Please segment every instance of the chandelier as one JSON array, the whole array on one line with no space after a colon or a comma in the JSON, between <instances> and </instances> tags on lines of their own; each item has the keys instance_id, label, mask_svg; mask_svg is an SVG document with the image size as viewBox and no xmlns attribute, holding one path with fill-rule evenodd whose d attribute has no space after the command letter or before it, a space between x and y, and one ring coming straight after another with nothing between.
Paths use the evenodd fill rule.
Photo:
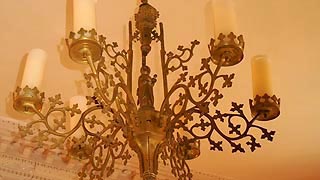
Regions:
<instances>
[{"instance_id":1,"label":"chandelier","mask_svg":"<svg viewBox=\"0 0 320 180\"><path fill-rule=\"evenodd\" d=\"M22 113L36 115L36 119L31 121L25 126L19 126L19 134L21 138L29 137L40 147L48 147L52 149L66 149L68 155L86 161L79 173L79 179L101 180L113 173L116 160L122 161L125 165L132 156L132 151L136 154L139 160L141 177L145 180L156 180L159 160L172 167L172 174L180 180L192 179L192 174L187 161L200 156L200 140L207 140L210 145L210 150L222 152L225 146L230 146L232 152L245 152L245 146L253 152L262 146L254 136L259 133L260 138L272 141L276 131L270 131L261 126L256 122L273 120L280 115L280 100L273 94L269 84L267 59L263 56L257 56L253 58L252 63L254 99L249 101L251 113L250 118L245 115L243 109L244 105L232 101L230 112L223 113L216 107L223 96L220 89L231 87L235 74L220 74L221 68L237 65L243 60L244 40L243 35L237 36L233 31L232 24L233 16L228 14L230 8L229 1L223 1L215 7L216 20L222 24L216 23L216 39L211 39L208 46L209 55L201 60L198 74L192 76L188 71L188 63L194 55L194 50L199 43L197 40L191 42L191 47L179 46L176 53L165 51L164 32L163 23L156 23L160 13L146 0L142 0L138 11L135 15L135 26L129 21L129 50L118 50L118 43L107 43L105 37L97 34L95 26L95 0L74 0L74 30L66 40L70 58L77 63L87 64L91 72L83 74L88 88L92 89L93 94L85 97L85 102L80 98L71 101L71 105L66 105L62 102L60 94L49 98L45 104L45 94L39 90L46 53L39 49L33 49L28 56L21 86L14 93L14 109ZM161 79L164 95L160 108L155 108L154 102L155 92L154 86L157 81L157 75L152 76L148 61L148 54L152 50L151 43L160 43ZM137 82L137 90L133 90L133 63L140 64L140 73ZM135 59L133 45L140 42L141 59ZM171 73L180 74L174 83L170 84ZM220 128L221 123L228 127L227 132ZM69 120L70 129L66 124Z\"/></svg>"}]
</instances>

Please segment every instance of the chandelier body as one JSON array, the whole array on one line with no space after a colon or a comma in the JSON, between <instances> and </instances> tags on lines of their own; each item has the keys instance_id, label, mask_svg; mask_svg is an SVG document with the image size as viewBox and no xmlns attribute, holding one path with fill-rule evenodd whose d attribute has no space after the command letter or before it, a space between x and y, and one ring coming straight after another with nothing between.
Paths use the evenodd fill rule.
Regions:
<instances>
[{"instance_id":1,"label":"chandelier body","mask_svg":"<svg viewBox=\"0 0 320 180\"><path fill-rule=\"evenodd\" d=\"M178 46L178 55L171 52L167 53L165 48L163 24L159 22L159 31L157 31L157 20L160 13L145 0L143 0L135 17L135 31L131 22L129 22L129 49L119 51L117 43L107 43L105 37L97 35L97 31L82 29L78 32L71 32L67 42L70 58L76 62L88 64L92 72L85 75L88 88L92 88L95 93L91 96L87 96L88 109L81 113L76 104L71 107L63 106L60 95L49 98L49 104L47 110L43 109L44 95L36 88L32 89L27 86L22 89L18 87L14 95L14 108L20 112L39 115L39 119L31 122L23 127L19 127L20 137L31 136L33 141L41 147L58 148L68 147L68 155L87 160L79 174L80 179L102 179L111 175L114 170L115 160L120 159L126 164L131 157L129 151L130 147L137 155L140 163L140 173L144 180L155 180L158 170L158 162L159 158L166 164L170 164L174 176L181 180L192 179L192 174L186 161L200 156L200 139L207 139L211 146L211 150L223 151L222 141L217 141L212 138L215 133L232 147L232 152L246 152L239 140L248 139L247 144L252 151L261 146L253 135L250 130L257 129L261 131L261 139L273 140L274 131L270 131L256 124L257 120L264 121L275 119L280 113L279 108L280 100L273 95L256 96L250 103L252 118L247 118L242 110L243 104L232 103L231 113L222 113L215 108L223 96L215 85L216 81L222 80L222 88L231 87L234 74L226 75L218 74L221 68L238 64L243 58L244 41L243 36L237 36L233 33L220 35L216 40L212 39L208 45L209 57L203 58L201 62L200 73L195 76L188 75L186 64L192 59L195 47L200 43L196 40L191 42L191 47ZM161 61L164 98L160 109L156 110L154 106L154 92L153 87L157 80L157 75L151 76L151 70L147 63L147 58L153 41L161 43L160 57ZM135 94L132 88L133 74L133 45L136 41L141 43L141 62L140 75L138 79L137 102L133 99ZM68 131L65 125L69 115L73 117L76 113L81 115L77 125ZM182 72L176 82L169 88L168 81L169 73L177 71ZM220 121L226 123L231 130L226 134L217 126ZM105 119L99 120L91 113L99 111L105 115ZM84 131L81 137L71 137L78 130ZM198 97L194 98L190 90L198 88ZM40 129L36 134L35 124L42 124L46 128ZM52 113L61 113L61 118L50 118ZM242 124L233 123L233 118L241 118ZM108 65L103 53L110 59L110 65ZM114 72L110 73L106 66L112 67ZM209 76L210 81L204 81L204 76ZM179 63L171 65L174 61ZM198 133L200 129L203 134Z\"/></svg>"}]
</instances>

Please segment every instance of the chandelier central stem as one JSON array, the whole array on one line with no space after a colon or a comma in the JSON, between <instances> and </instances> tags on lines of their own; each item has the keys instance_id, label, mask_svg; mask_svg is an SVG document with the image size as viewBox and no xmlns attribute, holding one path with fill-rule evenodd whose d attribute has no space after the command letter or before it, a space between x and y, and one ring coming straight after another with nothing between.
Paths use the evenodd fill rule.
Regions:
<instances>
[{"instance_id":1,"label":"chandelier central stem","mask_svg":"<svg viewBox=\"0 0 320 180\"><path fill-rule=\"evenodd\" d=\"M147 61L146 58L147 60L146 56L142 56L142 67L143 67L147 66L146 61Z\"/></svg>"}]
</instances>

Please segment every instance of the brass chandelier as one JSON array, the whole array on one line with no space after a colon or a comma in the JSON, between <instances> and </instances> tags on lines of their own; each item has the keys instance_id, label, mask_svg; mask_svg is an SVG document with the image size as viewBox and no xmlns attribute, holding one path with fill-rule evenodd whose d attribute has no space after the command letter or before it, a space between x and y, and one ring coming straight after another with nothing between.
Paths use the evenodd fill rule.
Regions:
<instances>
[{"instance_id":1,"label":"brass chandelier","mask_svg":"<svg viewBox=\"0 0 320 180\"><path fill-rule=\"evenodd\" d=\"M105 37L97 34L96 29L79 25L79 31L71 32L67 42L70 57L74 62L87 64L92 72L83 75L87 82L87 87L92 89L94 93L86 98L87 109L82 110L77 103L70 106L63 105L60 94L49 98L48 104L44 104L44 93L39 91L36 85L25 83L14 92L14 107L17 111L28 114L36 114L38 118L19 128L19 133L22 138L28 137L40 147L67 149L69 155L87 161L79 173L79 179L101 180L113 173L116 159L126 164L131 157L130 149L136 153L139 159L141 177L145 180L155 180L157 175L159 158L166 164L170 164L172 174L180 180L192 179L192 174L186 161L196 158L200 155L200 140L205 139L210 143L210 149L214 151L222 151L224 142L232 147L232 152L245 152L245 144L253 151L262 146L253 135L252 130L257 130L262 134L260 138L272 141L275 131L270 131L255 122L260 121L267 121L272 120L279 116L280 99L266 90L263 94L258 94L250 101L251 119L244 115L243 104L232 102L230 112L223 113L216 108L223 96L217 86L217 80L222 82L222 88L230 88L235 74L225 75L220 74L221 68L235 65L241 62L243 58L244 40L242 35L238 36L232 32L222 33L215 39L211 39L208 46L209 56L201 60L200 72L196 75L189 75L187 63L192 59L195 47L200 43L196 40L191 42L191 47L179 46L177 55L171 52L167 53L165 48L163 23L159 23L159 28L157 28L158 11L145 0L141 0L138 12L135 16L135 29L129 21L129 46L128 50L119 51L117 43L107 43ZM161 44L160 55L164 96L160 109L156 109L154 105L154 85L157 80L157 75L151 76L151 68L146 64L153 41ZM141 42L141 65L137 91L133 91L133 43ZM181 72L175 83L169 86L168 79L172 72ZM70 130L66 126L66 122L79 113L80 115ZM226 132L219 128L218 124L224 122L230 129ZM93 0L73 0L85 4ZM96 112L103 114L103 119L97 118ZM212 136L219 136L222 141L217 140ZM246 139L246 144L238 141ZM241 118L241 122L233 120ZM80 130L82 134L75 136ZM263 73L261 69L258 73Z\"/></svg>"}]
</instances>

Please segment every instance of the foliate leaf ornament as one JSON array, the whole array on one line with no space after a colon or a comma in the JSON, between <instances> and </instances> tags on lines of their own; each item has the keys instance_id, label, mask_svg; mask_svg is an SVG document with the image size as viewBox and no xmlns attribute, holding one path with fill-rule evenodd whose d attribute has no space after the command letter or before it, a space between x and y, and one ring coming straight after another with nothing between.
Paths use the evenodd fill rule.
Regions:
<instances>
[{"instance_id":1,"label":"foliate leaf ornament","mask_svg":"<svg viewBox=\"0 0 320 180\"><path fill-rule=\"evenodd\" d=\"M52 108L56 107L56 105L62 105L63 103L61 100L61 94L57 94L59 95L55 95L54 97L50 97L49 100L51 109Z\"/></svg>"},{"instance_id":2,"label":"foliate leaf ornament","mask_svg":"<svg viewBox=\"0 0 320 180\"><path fill-rule=\"evenodd\" d=\"M198 73L188 72L188 64L194 55L195 47L201 43L195 39L188 45L179 45L175 51L165 51L163 24L158 24L159 12L145 0L143 0L135 17L136 23L136 30L132 28L132 22L129 22L129 49L120 49L117 42L107 42L105 37L96 33L95 29L87 30L82 28L77 32L70 33L71 44L67 41L70 57L74 60L88 63L91 72L83 74L87 86L93 94L86 96L88 108L82 112L77 103L70 106L64 106L60 94L49 98L49 105L44 108L35 108L28 111L36 114L38 119L29 123L25 126L19 126L19 137L28 138L39 147L46 149L67 149L67 156L86 161L78 174L80 180L102 180L108 178L115 170L116 161L121 161L125 166L132 157L130 148L137 154L141 164L141 171L145 179L154 179L158 171L158 160L153 157L160 157L164 165L170 165L172 174L179 180L192 180L193 176L189 167L187 160L197 157L200 153L200 140L208 140L211 151L223 151L227 146L231 148L231 153L243 153L249 148L252 152L261 147L260 139L273 140L275 133L258 125L257 120L264 120L262 115L268 115L267 111L261 112L265 108L263 102L268 100L269 109L275 108L279 111L280 100L275 96L266 95L257 97L249 102L251 110L258 109L251 119L244 115L244 104L232 102L228 113L219 109L219 103L223 100L223 90L231 87L235 74L220 74L221 68L238 64L243 58L244 41L242 35L237 36L233 33L227 34L220 34L217 39L211 39L208 46L209 56L198 59ZM151 49L152 41L161 42L160 54L164 98L159 110L154 107L154 91L157 75L152 76L147 56ZM139 61L134 61L134 49L132 44L138 40L141 44L141 66L140 75L138 81L137 94L133 90L133 64ZM23 89L17 88L15 93L19 95L27 90L41 96L41 104L45 94L39 92L37 88L31 89L27 87ZM66 128L66 122L76 115L80 116L72 129ZM261 135L259 140L255 138L253 132ZM279 115L275 113L270 120ZM172 75L178 76L175 80Z\"/></svg>"},{"instance_id":3,"label":"foliate leaf ornament","mask_svg":"<svg viewBox=\"0 0 320 180\"><path fill-rule=\"evenodd\" d=\"M210 146L211 144L210 150L216 151L214 150L223 151L222 145L222 141L220 141L216 142L212 140L211 142L210 140Z\"/></svg>"}]
</instances>

